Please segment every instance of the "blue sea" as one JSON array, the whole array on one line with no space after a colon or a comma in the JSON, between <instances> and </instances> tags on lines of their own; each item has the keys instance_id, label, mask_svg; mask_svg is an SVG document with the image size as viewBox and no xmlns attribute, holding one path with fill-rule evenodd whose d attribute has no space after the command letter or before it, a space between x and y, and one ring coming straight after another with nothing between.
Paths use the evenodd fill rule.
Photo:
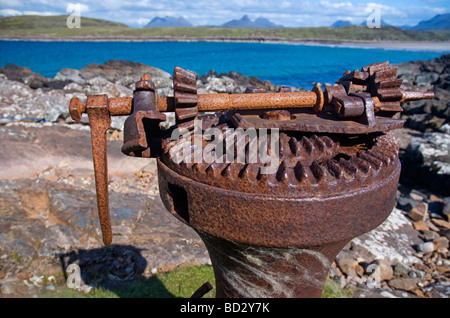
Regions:
<instances>
[{"instance_id":1,"label":"blue sea","mask_svg":"<svg viewBox=\"0 0 450 318\"><path fill-rule=\"evenodd\" d=\"M257 43L175 42L63 42L29 41L0 41L0 67L10 63L26 67L47 77L53 77L62 68L71 68L80 69L91 63L102 63L114 59L123 59L146 64L162 69L172 74L174 67L177 66L194 71L201 75L213 69L219 73L234 71L250 76L256 76L263 80L269 80L278 85L287 85L310 89L314 82L333 83L347 70L359 69L363 66L376 62L389 61L393 63L432 59L449 52L426 50L421 51L392 49L339 47L315 45Z\"/></svg>"}]
</instances>

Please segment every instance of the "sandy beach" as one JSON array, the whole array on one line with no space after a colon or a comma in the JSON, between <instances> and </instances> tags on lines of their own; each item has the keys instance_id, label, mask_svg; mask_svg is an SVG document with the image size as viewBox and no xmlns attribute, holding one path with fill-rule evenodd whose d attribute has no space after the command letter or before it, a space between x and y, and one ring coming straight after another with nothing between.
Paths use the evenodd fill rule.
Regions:
<instances>
[{"instance_id":1,"label":"sandy beach","mask_svg":"<svg viewBox=\"0 0 450 318\"><path fill-rule=\"evenodd\" d=\"M242 37L238 38L228 37L171 37L167 36L153 37L135 37L131 36L109 37L102 36L58 37L26 36L0 36L0 40L15 41L82 41L103 42L107 41L114 42L159 42L163 41L172 42L240 42L277 43L307 45L316 45L363 48L375 48L394 49L415 50L450 51L450 41L371 41L349 40L308 39L293 39L269 37Z\"/></svg>"}]
</instances>

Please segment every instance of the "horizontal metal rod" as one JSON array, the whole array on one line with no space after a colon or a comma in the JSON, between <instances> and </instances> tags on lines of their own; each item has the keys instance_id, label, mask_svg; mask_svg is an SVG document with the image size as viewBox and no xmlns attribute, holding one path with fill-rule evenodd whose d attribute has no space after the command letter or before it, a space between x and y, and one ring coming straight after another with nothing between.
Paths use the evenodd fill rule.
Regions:
<instances>
[{"instance_id":1,"label":"horizontal metal rod","mask_svg":"<svg viewBox=\"0 0 450 318\"><path fill-rule=\"evenodd\" d=\"M216 94L201 94L197 95L197 106L198 110L203 112L210 111L244 110L263 109L301 108L302 107L313 107L317 101L317 95L313 92L287 92L283 93L264 93L242 94L230 94L226 93ZM158 97L158 110L161 112L170 112L175 110L175 102L173 97Z\"/></svg>"}]
</instances>

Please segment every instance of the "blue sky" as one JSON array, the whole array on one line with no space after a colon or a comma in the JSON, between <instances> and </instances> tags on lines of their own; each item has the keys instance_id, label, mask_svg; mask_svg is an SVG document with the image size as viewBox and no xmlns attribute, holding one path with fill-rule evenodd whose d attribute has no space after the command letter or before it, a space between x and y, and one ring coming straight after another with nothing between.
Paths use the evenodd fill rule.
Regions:
<instances>
[{"instance_id":1,"label":"blue sky","mask_svg":"<svg viewBox=\"0 0 450 318\"><path fill-rule=\"evenodd\" d=\"M379 8L382 20L393 25L416 25L419 21L429 19L438 14L450 12L450 0L379 0L369 1L294 0L192 0L188 1L172 0L81 0L62 1L42 0L0 0L0 15L10 15L33 14L49 15L66 14L69 4L78 4L81 9L81 16L106 19L125 23L133 27L143 26L156 16L172 16L177 17L182 16L190 21L194 25L221 24L232 19L240 19L245 13L252 19L259 17L264 17L278 24L290 27L313 26L328 26L337 20L348 20L354 23L360 23L366 20L373 10L372 8Z\"/></svg>"}]
</instances>

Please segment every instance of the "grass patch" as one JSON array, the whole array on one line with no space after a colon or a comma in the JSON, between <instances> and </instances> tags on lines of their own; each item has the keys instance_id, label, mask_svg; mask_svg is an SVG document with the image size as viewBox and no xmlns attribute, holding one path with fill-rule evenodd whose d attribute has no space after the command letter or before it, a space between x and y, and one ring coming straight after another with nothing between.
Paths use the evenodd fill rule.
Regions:
<instances>
[{"instance_id":1,"label":"grass patch","mask_svg":"<svg viewBox=\"0 0 450 318\"><path fill-rule=\"evenodd\" d=\"M154 275L147 279L136 280L128 283L121 284L121 286L109 287L95 287L88 294L64 286L54 291L46 291L37 296L43 298L188 298L204 283L208 281L214 288L203 296L203 298L215 298L215 285L213 269L211 266L203 266L195 266L183 267L167 273L162 273ZM342 290L337 283L328 277L324 287L322 298L351 298L353 295L353 290L347 287Z\"/></svg>"},{"instance_id":2,"label":"grass patch","mask_svg":"<svg viewBox=\"0 0 450 318\"><path fill-rule=\"evenodd\" d=\"M352 298L353 296L354 290L350 287L345 287L341 289L339 284L333 280L327 277L322 294L322 298Z\"/></svg>"},{"instance_id":3,"label":"grass patch","mask_svg":"<svg viewBox=\"0 0 450 318\"><path fill-rule=\"evenodd\" d=\"M104 20L81 17L81 28L69 29L66 24L68 15L59 16L32 16L0 17L0 36L31 36L51 38L55 37L64 38L96 36L101 37L126 37L142 39L156 37L191 38L215 37L220 38L237 38L268 39L272 38L291 39L355 40L376 41L450 41L450 31L423 31L405 30L390 26L383 27L379 29L370 29L364 26L351 26L338 28L324 27L283 28L267 29L224 28L216 27L165 27L133 28L124 24Z\"/></svg>"},{"instance_id":4,"label":"grass patch","mask_svg":"<svg viewBox=\"0 0 450 318\"><path fill-rule=\"evenodd\" d=\"M42 298L138 298L188 298L204 283L209 281L214 288L203 296L203 298L215 298L215 285L213 269L209 266L190 266L188 267L183 267L167 273L162 273L154 275L147 279L141 279L108 286L103 286L95 287L87 294L83 292L63 286L55 291L46 291L38 296Z\"/></svg>"}]
</instances>

